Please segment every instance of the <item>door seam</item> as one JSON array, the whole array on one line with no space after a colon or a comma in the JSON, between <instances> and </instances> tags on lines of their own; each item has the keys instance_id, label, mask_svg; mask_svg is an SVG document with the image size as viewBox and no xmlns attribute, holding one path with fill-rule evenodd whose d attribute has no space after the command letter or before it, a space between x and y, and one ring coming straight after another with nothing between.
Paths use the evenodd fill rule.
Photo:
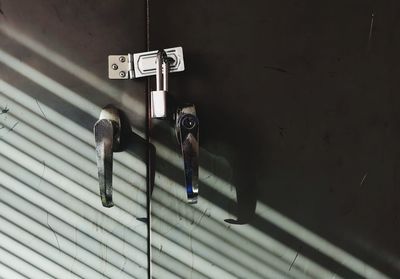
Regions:
<instances>
[{"instance_id":1,"label":"door seam","mask_svg":"<svg viewBox=\"0 0 400 279\"><path fill-rule=\"evenodd\" d=\"M145 92L146 96L145 100L146 106L146 123L145 127L146 147L146 202L147 224L147 261L148 265L147 270L147 275L148 279L152 279L152 256L151 225L151 191L152 187L151 182L151 175L152 171L151 156L150 138L151 122L150 112L149 108L150 102L149 98L150 94L150 79L148 76L146 80ZM145 29L146 51L150 51L150 0L146 0L145 4L145 8L146 20Z\"/></svg>"}]
</instances>

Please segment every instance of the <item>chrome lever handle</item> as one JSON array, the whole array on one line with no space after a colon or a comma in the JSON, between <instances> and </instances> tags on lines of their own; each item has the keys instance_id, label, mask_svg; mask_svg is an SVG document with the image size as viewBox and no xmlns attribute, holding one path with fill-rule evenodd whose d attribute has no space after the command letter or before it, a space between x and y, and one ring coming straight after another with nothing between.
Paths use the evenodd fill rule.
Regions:
<instances>
[{"instance_id":1,"label":"chrome lever handle","mask_svg":"<svg viewBox=\"0 0 400 279\"><path fill-rule=\"evenodd\" d=\"M198 159L199 153L199 121L196 112L195 107L192 105L178 109L176 117L176 126L175 128L178 142L181 148L184 166L185 183L188 201L190 203L197 203L198 193L198 177L199 163Z\"/></svg>"},{"instance_id":2,"label":"chrome lever handle","mask_svg":"<svg viewBox=\"0 0 400 279\"><path fill-rule=\"evenodd\" d=\"M112 199L112 180L113 158L113 152L117 151L119 150L121 129L121 124L118 111L115 107L109 105L104 107L100 115L99 119L94 126L94 131L96 147L97 162L99 183L101 200L104 207L111 207L114 205Z\"/></svg>"}]
</instances>

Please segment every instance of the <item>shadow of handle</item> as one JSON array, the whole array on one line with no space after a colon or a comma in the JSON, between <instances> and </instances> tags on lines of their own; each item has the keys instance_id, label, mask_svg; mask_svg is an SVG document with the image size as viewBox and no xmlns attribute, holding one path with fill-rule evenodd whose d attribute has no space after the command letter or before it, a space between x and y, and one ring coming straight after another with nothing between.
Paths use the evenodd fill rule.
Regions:
<instances>
[{"instance_id":1,"label":"shadow of handle","mask_svg":"<svg viewBox=\"0 0 400 279\"><path fill-rule=\"evenodd\" d=\"M233 167L235 171L233 175L233 184L235 185L237 202L236 209L236 219L225 219L225 222L232 224L241 225L250 223L254 217L257 203L257 190L255 186L257 184L257 180L259 176L258 169L256 168L257 162L251 155L249 158L249 155L254 153L249 152L249 154L243 155L239 155L232 163ZM244 171L241 174L239 170Z\"/></svg>"},{"instance_id":2,"label":"shadow of handle","mask_svg":"<svg viewBox=\"0 0 400 279\"><path fill-rule=\"evenodd\" d=\"M148 168L148 173L144 174L144 176L148 175L149 183L149 188L148 190L151 197L154 188L155 178L156 153L156 149L154 145L132 131L131 124L127 115L123 111L119 110L121 126L120 149L125 151L131 155L139 159L147 164Z\"/></svg>"}]
</instances>

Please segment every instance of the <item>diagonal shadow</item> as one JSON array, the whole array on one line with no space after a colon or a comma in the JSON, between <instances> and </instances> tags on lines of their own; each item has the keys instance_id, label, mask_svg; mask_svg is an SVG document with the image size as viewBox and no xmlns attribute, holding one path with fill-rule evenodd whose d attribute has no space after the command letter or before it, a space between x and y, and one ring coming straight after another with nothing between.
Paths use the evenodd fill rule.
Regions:
<instances>
[{"instance_id":1,"label":"diagonal shadow","mask_svg":"<svg viewBox=\"0 0 400 279\"><path fill-rule=\"evenodd\" d=\"M251 210L245 214L244 213L244 217L241 217L239 216L239 219L235 220L239 223L244 223L253 217L254 216L248 216L250 211L250 214L252 210ZM267 231L265 230L269 228L267 227L260 226L258 223L258 227L262 229L262 231ZM265 224L265 220L263 218L259 218L262 220L257 220ZM248 158L244 157L242 158L246 159L242 161L247 161ZM214 199L217 200L214 202L218 202L219 198ZM299 246L293 245L290 246L294 247L298 247ZM207 196L207 199L212 199L212 196L211 198ZM244 193L247 191L238 191ZM256 206L251 206L251 208L254 208ZM243 159L239 159L239 161L241 160ZM165 172L168 173L170 172ZM238 195L240 195L239 193ZM239 215L241 214L237 214ZM252 215L251 213L250 215Z\"/></svg>"}]
</instances>

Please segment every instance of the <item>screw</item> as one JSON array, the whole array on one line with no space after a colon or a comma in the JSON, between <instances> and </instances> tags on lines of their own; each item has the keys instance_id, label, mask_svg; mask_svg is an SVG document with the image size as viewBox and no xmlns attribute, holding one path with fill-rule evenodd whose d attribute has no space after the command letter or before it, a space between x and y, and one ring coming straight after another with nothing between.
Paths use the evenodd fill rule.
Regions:
<instances>
[{"instance_id":1,"label":"screw","mask_svg":"<svg viewBox=\"0 0 400 279\"><path fill-rule=\"evenodd\" d=\"M111 66L113 70L117 70L118 68L119 67L115 64L111 64L113 65Z\"/></svg>"},{"instance_id":2,"label":"screw","mask_svg":"<svg viewBox=\"0 0 400 279\"><path fill-rule=\"evenodd\" d=\"M119 72L120 77L125 77L126 73L124 71L120 71L120 74Z\"/></svg>"},{"instance_id":3,"label":"screw","mask_svg":"<svg viewBox=\"0 0 400 279\"><path fill-rule=\"evenodd\" d=\"M119 57L119 61L121 62L125 62L126 60L124 56L120 56L122 57Z\"/></svg>"}]
</instances>

